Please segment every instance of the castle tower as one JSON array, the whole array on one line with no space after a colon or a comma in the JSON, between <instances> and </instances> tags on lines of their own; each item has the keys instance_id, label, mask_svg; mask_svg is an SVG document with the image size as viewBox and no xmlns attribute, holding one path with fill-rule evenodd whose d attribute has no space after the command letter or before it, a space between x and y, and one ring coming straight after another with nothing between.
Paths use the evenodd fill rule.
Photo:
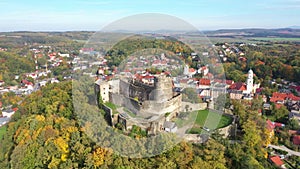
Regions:
<instances>
[{"instance_id":1,"label":"castle tower","mask_svg":"<svg viewBox=\"0 0 300 169\"><path fill-rule=\"evenodd\" d=\"M166 77L166 75L159 75L156 77L155 88L151 93L150 96L151 100L152 99L159 102L164 102L172 98L173 97L173 93L172 82L173 84L172 78Z\"/></svg>"},{"instance_id":2,"label":"castle tower","mask_svg":"<svg viewBox=\"0 0 300 169\"><path fill-rule=\"evenodd\" d=\"M251 94L253 90L253 72L251 68L248 72L248 75L246 83L247 85L247 94Z\"/></svg>"}]
</instances>

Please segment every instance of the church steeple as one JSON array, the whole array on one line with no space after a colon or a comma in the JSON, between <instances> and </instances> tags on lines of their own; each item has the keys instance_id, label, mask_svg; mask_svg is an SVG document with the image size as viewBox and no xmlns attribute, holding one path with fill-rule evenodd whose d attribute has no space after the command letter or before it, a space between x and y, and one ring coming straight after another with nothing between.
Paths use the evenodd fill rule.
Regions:
<instances>
[{"instance_id":1,"label":"church steeple","mask_svg":"<svg viewBox=\"0 0 300 169\"><path fill-rule=\"evenodd\" d=\"M247 85L247 94L251 94L251 93L253 90L253 76L254 74L251 68L248 72L247 83L246 81Z\"/></svg>"}]
</instances>

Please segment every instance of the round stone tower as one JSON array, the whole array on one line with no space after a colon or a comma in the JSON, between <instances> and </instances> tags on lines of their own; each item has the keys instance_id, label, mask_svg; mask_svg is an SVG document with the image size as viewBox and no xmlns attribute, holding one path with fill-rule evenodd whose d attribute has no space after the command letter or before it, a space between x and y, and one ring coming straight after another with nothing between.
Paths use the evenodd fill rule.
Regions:
<instances>
[{"instance_id":1,"label":"round stone tower","mask_svg":"<svg viewBox=\"0 0 300 169\"><path fill-rule=\"evenodd\" d=\"M173 87L172 78L165 76L167 75L162 74L157 76L156 75L155 84L155 88L151 93L153 100L154 100L158 102L164 102L172 98L173 96Z\"/></svg>"}]
</instances>

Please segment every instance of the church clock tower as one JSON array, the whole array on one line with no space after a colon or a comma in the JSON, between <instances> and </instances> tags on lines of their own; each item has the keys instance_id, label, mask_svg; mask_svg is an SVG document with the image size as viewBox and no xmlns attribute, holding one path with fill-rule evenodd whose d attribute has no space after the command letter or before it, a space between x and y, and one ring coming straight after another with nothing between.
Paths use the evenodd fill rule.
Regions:
<instances>
[{"instance_id":1,"label":"church clock tower","mask_svg":"<svg viewBox=\"0 0 300 169\"><path fill-rule=\"evenodd\" d=\"M251 68L248 72L247 83L246 81L247 85L247 94L251 94L253 90L253 72Z\"/></svg>"}]
</instances>

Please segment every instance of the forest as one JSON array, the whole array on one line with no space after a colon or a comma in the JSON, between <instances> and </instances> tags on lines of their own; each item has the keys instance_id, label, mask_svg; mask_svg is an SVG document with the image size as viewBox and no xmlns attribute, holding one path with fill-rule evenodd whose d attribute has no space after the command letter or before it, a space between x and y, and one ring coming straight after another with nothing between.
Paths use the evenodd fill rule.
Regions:
<instances>
[{"instance_id":1,"label":"forest","mask_svg":"<svg viewBox=\"0 0 300 169\"><path fill-rule=\"evenodd\" d=\"M207 143L203 144L196 144L188 143L183 141L171 149L157 156L146 158L133 158L123 157L116 154L111 150L96 144L92 139L87 136L85 132L88 126L80 124L73 109L72 98L72 84L69 80L58 84L51 84L32 94L25 99L20 106L20 110L14 115L12 120L7 127L7 131L0 141L0 167L3 168L125 168L231 168L262 168L272 168L266 159L267 150L264 146L268 140L265 133L265 122L264 118L256 116L257 106L245 107L243 103L233 102L235 108L234 112L241 117L241 127L243 134L240 142L230 142L229 139L225 139L218 133L213 134ZM81 109L84 115L95 118L99 112L91 112L90 106L83 106ZM82 102L86 102L87 96L82 98ZM87 89L79 89L85 93Z\"/></svg>"}]
</instances>

